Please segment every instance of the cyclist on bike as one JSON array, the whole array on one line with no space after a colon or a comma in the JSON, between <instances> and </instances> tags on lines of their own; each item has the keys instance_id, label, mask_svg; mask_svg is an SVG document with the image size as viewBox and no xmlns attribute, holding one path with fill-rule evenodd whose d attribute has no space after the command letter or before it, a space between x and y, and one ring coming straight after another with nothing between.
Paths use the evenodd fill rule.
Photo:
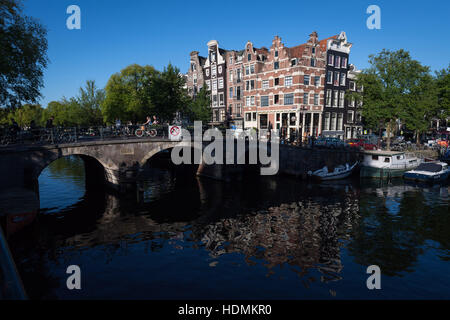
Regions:
<instances>
[{"instance_id":1,"label":"cyclist on bike","mask_svg":"<svg viewBox=\"0 0 450 320\"><path fill-rule=\"evenodd\" d=\"M148 126L152 125L152 122L150 116L147 116L146 119L147 121L142 125L144 126Z\"/></svg>"}]
</instances>

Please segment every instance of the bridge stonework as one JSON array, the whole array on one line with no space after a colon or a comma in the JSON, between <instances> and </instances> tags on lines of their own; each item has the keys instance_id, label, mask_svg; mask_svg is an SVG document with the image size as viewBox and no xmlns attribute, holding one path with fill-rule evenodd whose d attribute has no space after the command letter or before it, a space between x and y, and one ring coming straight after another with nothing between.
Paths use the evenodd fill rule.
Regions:
<instances>
[{"instance_id":1,"label":"bridge stonework","mask_svg":"<svg viewBox=\"0 0 450 320\"><path fill-rule=\"evenodd\" d=\"M62 157L73 155L78 155L84 160L86 173L86 187L94 186L105 181L108 186L120 191L125 191L134 185L140 169L144 166L146 162L162 150L172 149L181 143L165 139L134 139L130 140L93 141L88 141L63 145L9 147L0 149L0 189L25 188L37 190L38 178L42 171L54 161ZM305 176L308 171L321 168L325 165L332 168L336 165L353 162L358 159L358 152L331 150L312 150L295 147L280 145L279 154L279 173L297 176ZM197 175L227 181L239 177L243 166L218 164L208 165L201 163L198 168ZM180 144L191 146L190 140ZM246 143L246 152L253 145ZM203 150L207 144L203 144Z\"/></svg>"}]
</instances>

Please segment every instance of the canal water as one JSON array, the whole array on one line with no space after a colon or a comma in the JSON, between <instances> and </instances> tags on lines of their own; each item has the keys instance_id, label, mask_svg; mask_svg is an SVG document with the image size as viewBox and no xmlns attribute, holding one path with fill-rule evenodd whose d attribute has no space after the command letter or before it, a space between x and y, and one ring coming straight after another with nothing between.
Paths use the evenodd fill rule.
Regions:
<instances>
[{"instance_id":1,"label":"canal water","mask_svg":"<svg viewBox=\"0 0 450 320\"><path fill-rule=\"evenodd\" d=\"M346 180L327 184L308 183L288 177L247 177L242 181L226 183L177 174L170 170L153 169L143 173L142 195L132 194L122 197L99 190L85 191L83 161L76 156L55 161L40 175L39 186L41 209L31 224L10 236L10 245L27 292L31 299L450 299L450 224L448 184L430 187L404 184L402 180L389 183L373 181ZM70 291L66 287L67 269L71 264L81 267L82 289ZM367 269L372 264L381 268L381 290L368 290L366 283L369 276Z\"/></svg>"}]
</instances>

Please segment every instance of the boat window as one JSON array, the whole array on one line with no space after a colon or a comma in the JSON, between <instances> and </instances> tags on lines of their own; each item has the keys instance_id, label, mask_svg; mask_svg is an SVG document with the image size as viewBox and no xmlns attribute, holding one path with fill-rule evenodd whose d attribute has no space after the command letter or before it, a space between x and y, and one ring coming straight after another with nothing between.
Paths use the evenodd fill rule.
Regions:
<instances>
[{"instance_id":1,"label":"boat window","mask_svg":"<svg viewBox=\"0 0 450 320\"><path fill-rule=\"evenodd\" d=\"M384 161L385 163L389 163L390 162L390 158L386 157Z\"/></svg>"},{"instance_id":2,"label":"boat window","mask_svg":"<svg viewBox=\"0 0 450 320\"><path fill-rule=\"evenodd\" d=\"M372 160L373 160L377 161L378 160L378 156L376 155L372 155Z\"/></svg>"},{"instance_id":3,"label":"boat window","mask_svg":"<svg viewBox=\"0 0 450 320\"><path fill-rule=\"evenodd\" d=\"M400 155L396 157L398 158L396 159L400 160L404 158L404 156L402 155Z\"/></svg>"}]
</instances>

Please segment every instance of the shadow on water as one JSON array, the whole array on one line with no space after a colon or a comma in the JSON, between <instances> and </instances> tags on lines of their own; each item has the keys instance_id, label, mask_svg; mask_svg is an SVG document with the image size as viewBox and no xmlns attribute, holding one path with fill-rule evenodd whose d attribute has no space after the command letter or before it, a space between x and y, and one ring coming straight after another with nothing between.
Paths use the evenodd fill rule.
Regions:
<instances>
[{"instance_id":1,"label":"shadow on water","mask_svg":"<svg viewBox=\"0 0 450 320\"><path fill-rule=\"evenodd\" d=\"M311 184L285 177L248 177L242 181L225 183L196 178L189 169L183 173L152 163L141 177L141 194L132 194L122 197L100 190L87 192L73 205L60 209L43 210L31 225L11 239L11 246L29 295L34 299L145 298L168 299L207 298L416 298L449 297L450 278L440 278L441 286L424 294L420 289L430 285L433 273L419 270L431 266L435 272L446 271L450 247L450 226L448 212L448 185L425 189L396 182L386 185L367 181L349 180L330 183ZM379 265L387 282L395 291L371 295L365 286L367 265ZM82 292L72 292L65 289L66 267L72 264L81 265L85 284ZM72 173L59 168L69 185L72 177L82 178L82 171ZM59 199L53 198L47 207L60 208ZM407 273L416 275L415 283L406 283ZM69 160L65 165L74 166Z\"/></svg>"}]
</instances>

